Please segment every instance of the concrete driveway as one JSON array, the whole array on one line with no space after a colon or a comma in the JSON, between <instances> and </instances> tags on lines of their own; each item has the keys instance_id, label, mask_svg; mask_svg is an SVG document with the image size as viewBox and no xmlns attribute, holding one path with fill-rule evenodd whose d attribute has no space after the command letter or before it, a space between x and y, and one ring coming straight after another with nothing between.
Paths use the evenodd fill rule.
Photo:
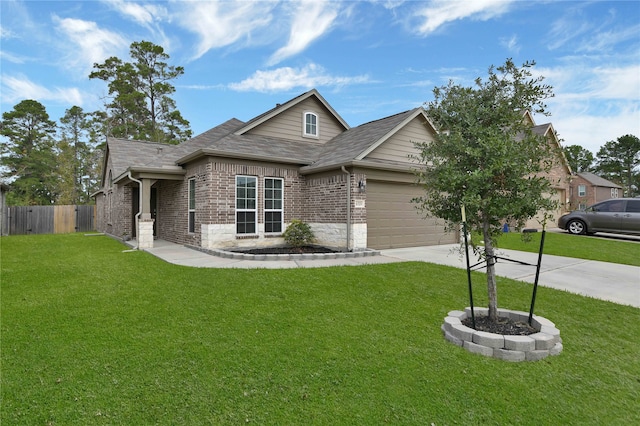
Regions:
<instances>
[{"instance_id":1,"label":"concrete driveway","mask_svg":"<svg viewBox=\"0 0 640 426\"><path fill-rule=\"evenodd\" d=\"M567 291L573 293L631 306L640 307L640 267L557 256L543 254L539 281L539 285ZM457 243L452 245L384 250L380 253L385 257L407 260L430 262L462 268L466 268L466 260ZM526 266L500 259L496 265L497 275L531 283L535 281L536 266ZM511 250L498 249L497 256L537 265L538 254ZM471 265L477 263L471 253Z\"/></svg>"}]
</instances>

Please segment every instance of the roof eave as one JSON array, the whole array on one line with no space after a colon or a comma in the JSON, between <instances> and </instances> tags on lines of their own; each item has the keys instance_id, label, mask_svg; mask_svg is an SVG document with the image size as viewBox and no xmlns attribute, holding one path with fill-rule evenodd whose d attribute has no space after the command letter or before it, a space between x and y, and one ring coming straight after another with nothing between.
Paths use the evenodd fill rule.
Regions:
<instances>
[{"instance_id":1,"label":"roof eave","mask_svg":"<svg viewBox=\"0 0 640 426\"><path fill-rule=\"evenodd\" d=\"M188 155L177 160L177 164L182 165L202 157L210 156L226 158L232 158L242 160L246 160L265 161L275 163L279 163L301 165L306 165L310 164L310 161L306 159L285 157L277 157L259 154L252 154L232 152L205 148L204 149L200 149Z\"/></svg>"}]
</instances>

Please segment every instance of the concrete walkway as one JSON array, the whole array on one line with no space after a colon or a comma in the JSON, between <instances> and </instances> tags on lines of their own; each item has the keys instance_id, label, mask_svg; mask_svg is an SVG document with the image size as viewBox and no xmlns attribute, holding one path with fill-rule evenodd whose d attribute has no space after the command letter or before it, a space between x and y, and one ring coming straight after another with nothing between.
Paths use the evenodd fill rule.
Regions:
<instances>
[{"instance_id":1,"label":"concrete walkway","mask_svg":"<svg viewBox=\"0 0 640 426\"><path fill-rule=\"evenodd\" d=\"M467 267L464 254L459 252L459 244L382 250L380 255L345 259L299 260L276 260L260 261L231 259L214 256L176 244L156 239L155 247L146 251L170 263L186 266L206 268L262 268L273 269L306 267L351 266L411 261L421 261L461 268ZM543 255L539 284L573 293L640 308L640 267L631 266L549 255ZM500 260L496 266L497 275L532 283L535 279L536 266L526 266L504 260ZM499 250L498 255L506 258L533 264L537 263L538 254L509 250ZM471 265L477 263L472 254Z\"/></svg>"}]
</instances>

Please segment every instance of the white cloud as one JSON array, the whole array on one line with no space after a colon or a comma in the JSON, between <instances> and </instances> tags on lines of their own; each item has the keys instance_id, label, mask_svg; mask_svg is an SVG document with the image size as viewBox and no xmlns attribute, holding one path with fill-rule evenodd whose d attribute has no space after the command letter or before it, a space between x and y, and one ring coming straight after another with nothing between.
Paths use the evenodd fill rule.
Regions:
<instances>
[{"instance_id":1,"label":"white cloud","mask_svg":"<svg viewBox=\"0 0 640 426\"><path fill-rule=\"evenodd\" d=\"M3 102L13 103L28 99L33 99L41 102L52 101L67 105L82 105L84 98L80 91L76 88L60 88L48 89L31 81L27 78L23 76L14 77L12 76L2 76L2 86Z\"/></svg>"},{"instance_id":2,"label":"white cloud","mask_svg":"<svg viewBox=\"0 0 640 426\"><path fill-rule=\"evenodd\" d=\"M338 15L338 11L335 3L315 0L307 0L296 3L295 11L293 15L289 39L287 45L279 49L273 54L268 62L268 65L273 65L304 50L315 40L330 30L331 27Z\"/></svg>"},{"instance_id":3,"label":"white cloud","mask_svg":"<svg viewBox=\"0 0 640 426\"><path fill-rule=\"evenodd\" d=\"M124 0L103 0L104 3L110 6L123 15L130 18L140 25L148 27L154 23L165 18L168 14L166 8L153 4L134 2L128 2Z\"/></svg>"},{"instance_id":4,"label":"white cloud","mask_svg":"<svg viewBox=\"0 0 640 426\"><path fill-rule=\"evenodd\" d=\"M111 7L126 18L132 20L139 25L144 27L154 35L154 39L158 39L158 43L166 49L170 49L171 40L165 34L160 24L165 20L170 20L170 16L166 8L157 4L153 4L136 2L130 2L123 0L103 0L104 3Z\"/></svg>"},{"instance_id":5,"label":"white cloud","mask_svg":"<svg viewBox=\"0 0 640 426\"><path fill-rule=\"evenodd\" d=\"M604 143L626 134L640 135L640 65L614 66L595 65L589 62L579 62L576 58L572 58L569 65L536 70L536 74L545 76L545 82L553 86L555 97L547 101L551 114L550 118L561 137L564 145L579 145L595 153Z\"/></svg>"},{"instance_id":6,"label":"white cloud","mask_svg":"<svg viewBox=\"0 0 640 426\"><path fill-rule=\"evenodd\" d=\"M326 73L324 68L316 64L310 64L302 68L298 68L284 67L267 71L257 71L250 77L238 83L233 83L228 86L233 90L240 91L250 91L267 92L284 91L299 87L307 89L322 86L341 86L353 84L361 84L369 81L369 77L365 75L352 77L348 77L332 76Z\"/></svg>"},{"instance_id":7,"label":"white cloud","mask_svg":"<svg viewBox=\"0 0 640 426\"><path fill-rule=\"evenodd\" d=\"M428 3L426 7L422 8L416 12L415 16L424 22L415 30L420 34L427 35L435 31L446 23L467 18L478 20L488 20L501 15L507 12L513 0L476 0L472 1L456 0L435 0Z\"/></svg>"},{"instance_id":8,"label":"white cloud","mask_svg":"<svg viewBox=\"0 0 640 426\"><path fill-rule=\"evenodd\" d=\"M193 59L198 59L212 49L231 45L243 39L250 44L253 31L264 28L272 22L272 10L275 4L271 2L246 2L237 0L225 2L189 2L179 3L180 11L177 16L180 25L187 30L197 34L200 39L195 49Z\"/></svg>"},{"instance_id":9,"label":"white cloud","mask_svg":"<svg viewBox=\"0 0 640 426\"><path fill-rule=\"evenodd\" d=\"M520 50L520 46L518 43L518 39L516 35L513 35L509 38L502 38L499 43L511 53L518 54Z\"/></svg>"},{"instance_id":10,"label":"white cloud","mask_svg":"<svg viewBox=\"0 0 640 426\"><path fill-rule=\"evenodd\" d=\"M69 18L61 18L54 15L53 20L59 32L73 44L68 47L66 56L64 59L67 63L68 68L80 67L80 72L84 75L92 68L93 64L101 62L111 56L117 56L128 47L128 43L123 37L116 33L99 28L95 22Z\"/></svg>"}]
</instances>

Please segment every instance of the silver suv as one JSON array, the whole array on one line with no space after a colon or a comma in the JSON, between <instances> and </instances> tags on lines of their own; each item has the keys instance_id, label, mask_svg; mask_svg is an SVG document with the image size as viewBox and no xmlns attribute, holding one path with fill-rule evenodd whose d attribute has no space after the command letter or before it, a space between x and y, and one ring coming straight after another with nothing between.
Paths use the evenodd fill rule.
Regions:
<instances>
[{"instance_id":1,"label":"silver suv","mask_svg":"<svg viewBox=\"0 0 640 426\"><path fill-rule=\"evenodd\" d=\"M640 235L640 198L617 198L601 202L590 206L582 210L577 210L563 216L558 221L559 228L566 230L572 234L589 234L597 232L628 234Z\"/></svg>"}]
</instances>

